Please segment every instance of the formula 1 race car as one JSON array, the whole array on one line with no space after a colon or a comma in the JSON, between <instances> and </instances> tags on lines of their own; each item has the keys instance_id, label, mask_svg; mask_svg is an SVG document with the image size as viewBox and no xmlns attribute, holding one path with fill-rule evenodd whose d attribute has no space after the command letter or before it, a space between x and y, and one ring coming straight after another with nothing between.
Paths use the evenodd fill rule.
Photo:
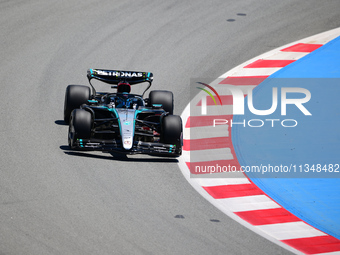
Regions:
<instances>
[{"instance_id":1,"label":"formula 1 race car","mask_svg":"<svg viewBox=\"0 0 340 255\"><path fill-rule=\"evenodd\" d=\"M179 157L182 152L182 122L181 117L173 114L173 93L169 91L159 90L154 90L150 92L148 98L143 98L145 93L151 86L153 79L153 74L148 72L120 71L97 69L88 69L87 76L91 87L80 85L69 85L66 90L64 106L64 122L69 123L68 142L71 149L97 150L111 152L119 152L127 154L133 154L140 153L152 155ZM111 85L111 88L117 90L114 92L97 92L91 82L92 78ZM142 95L130 94L131 87L141 83L149 83Z\"/></svg>"}]
</instances>

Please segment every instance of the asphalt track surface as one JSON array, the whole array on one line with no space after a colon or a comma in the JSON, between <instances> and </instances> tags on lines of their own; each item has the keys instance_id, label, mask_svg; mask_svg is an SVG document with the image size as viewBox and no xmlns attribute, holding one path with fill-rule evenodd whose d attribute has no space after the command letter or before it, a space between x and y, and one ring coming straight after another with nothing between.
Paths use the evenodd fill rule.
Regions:
<instances>
[{"instance_id":1,"label":"asphalt track surface","mask_svg":"<svg viewBox=\"0 0 340 255\"><path fill-rule=\"evenodd\" d=\"M260 54L293 41L340 26L340 1L277 1L251 0L237 1L33 1L0 1L1 46L0 55L1 91L0 95L1 111L0 139L1 143L0 200L0 254L289 254L285 250L250 231L229 218L205 200L187 183L177 165L177 160L144 156L129 156L128 159L98 152L75 153L67 149L67 126L63 125L63 105L65 89L68 84L86 84L86 69L91 68L109 68L153 72L155 77L152 89L168 89L173 91L175 96L175 114L181 114L189 99L189 78L194 77L215 78L237 65Z\"/></svg>"}]
</instances>

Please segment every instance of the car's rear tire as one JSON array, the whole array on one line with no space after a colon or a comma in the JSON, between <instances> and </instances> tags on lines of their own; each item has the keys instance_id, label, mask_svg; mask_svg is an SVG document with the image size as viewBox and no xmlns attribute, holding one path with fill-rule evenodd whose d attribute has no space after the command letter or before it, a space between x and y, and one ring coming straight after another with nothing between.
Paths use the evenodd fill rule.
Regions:
<instances>
[{"instance_id":1,"label":"car's rear tire","mask_svg":"<svg viewBox=\"0 0 340 255\"><path fill-rule=\"evenodd\" d=\"M181 155L182 151L182 132L183 134L182 125L182 121L180 116L176 115L168 115L162 118L162 133L161 138L162 136L162 141L164 144L168 144L175 145L175 148L174 146L176 156L177 156Z\"/></svg>"},{"instance_id":2,"label":"car's rear tire","mask_svg":"<svg viewBox=\"0 0 340 255\"><path fill-rule=\"evenodd\" d=\"M89 112L83 109L76 109L74 110L73 110L70 117L69 130L69 138L68 136L69 145L71 148L75 148L75 142L79 139L89 139L91 136L92 122L92 114Z\"/></svg>"},{"instance_id":3,"label":"car's rear tire","mask_svg":"<svg viewBox=\"0 0 340 255\"><path fill-rule=\"evenodd\" d=\"M90 98L91 92L90 93L90 88L88 86L78 85L69 85L66 89L64 107L64 121L69 124L70 115L73 110L78 108L83 104L87 103Z\"/></svg>"},{"instance_id":4,"label":"car's rear tire","mask_svg":"<svg viewBox=\"0 0 340 255\"><path fill-rule=\"evenodd\" d=\"M173 94L171 91L159 90L154 90L150 92L149 96L150 104L151 106L161 104L163 109L167 112L172 115L173 113L174 107L174 103Z\"/></svg>"}]
</instances>

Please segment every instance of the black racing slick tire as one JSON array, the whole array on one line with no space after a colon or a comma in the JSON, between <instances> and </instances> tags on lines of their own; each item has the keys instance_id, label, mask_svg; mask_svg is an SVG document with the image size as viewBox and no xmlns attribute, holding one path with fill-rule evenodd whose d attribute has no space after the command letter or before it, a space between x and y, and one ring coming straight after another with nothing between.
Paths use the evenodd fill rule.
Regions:
<instances>
[{"instance_id":1,"label":"black racing slick tire","mask_svg":"<svg viewBox=\"0 0 340 255\"><path fill-rule=\"evenodd\" d=\"M173 114L174 106L174 101L173 94L171 91L159 90L154 90L150 92L149 97L150 102L151 106L159 104L161 104L163 109L167 112L172 115Z\"/></svg>"},{"instance_id":2,"label":"black racing slick tire","mask_svg":"<svg viewBox=\"0 0 340 255\"><path fill-rule=\"evenodd\" d=\"M92 114L89 112L83 109L77 109L73 110L70 117L69 130L68 140L70 148L75 148L77 139L88 139L91 137L92 121Z\"/></svg>"},{"instance_id":3,"label":"black racing slick tire","mask_svg":"<svg viewBox=\"0 0 340 255\"><path fill-rule=\"evenodd\" d=\"M164 144L168 144L175 145L175 151L178 157L182 152L182 136L183 132L182 127L182 121L180 116L176 115L168 115L162 118L162 133L161 138L162 136L162 141Z\"/></svg>"},{"instance_id":4,"label":"black racing slick tire","mask_svg":"<svg viewBox=\"0 0 340 255\"><path fill-rule=\"evenodd\" d=\"M73 110L78 108L83 104L87 103L90 98L91 92L90 93L90 88L88 86L78 85L69 85L66 89L64 107L64 121L69 124L70 115Z\"/></svg>"}]
</instances>

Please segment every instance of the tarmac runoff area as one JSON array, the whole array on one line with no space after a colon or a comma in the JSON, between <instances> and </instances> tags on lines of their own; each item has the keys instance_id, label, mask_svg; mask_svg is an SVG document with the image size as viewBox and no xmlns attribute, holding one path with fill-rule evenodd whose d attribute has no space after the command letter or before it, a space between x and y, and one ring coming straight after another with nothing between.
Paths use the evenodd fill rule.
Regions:
<instances>
[{"instance_id":1,"label":"tarmac runoff area","mask_svg":"<svg viewBox=\"0 0 340 255\"><path fill-rule=\"evenodd\" d=\"M339 136L336 129L339 125L336 111L339 107L331 107L338 103L337 96L340 91L334 79L340 78L339 65L340 29L335 29L279 48L257 57L231 70L209 84L218 94L213 99L203 92L195 96L182 114L184 125L184 152L179 164L182 172L192 186L204 197L214 205L235 220L257 233L297 254L316 254L340 252L339 229L339 213L340 202L338 197L340 185L337 173L340 162L337 162ZM272 81L279 90L289 87L304 88L304 95L293 98L307 101L304 108L311 112L311 116L306 116L303 107L298 107L292 112L292 106L287 106L287 116L283 121L280 110L265 118L256 116L245 107L244 116L233 114L230 86L237 86L245 96L252 90L256 109L268 109L273 101L272 96L275 91L263 89L273 87ZM335 120L331 125L322 125L321 117ZM326 90L319 83L327 78L330 90ZM202 114L205 103L207 115ZM221 102L217 106L218 95ZM307 98L310 91L311 98Z\"/></svg>"}]
</instances>

